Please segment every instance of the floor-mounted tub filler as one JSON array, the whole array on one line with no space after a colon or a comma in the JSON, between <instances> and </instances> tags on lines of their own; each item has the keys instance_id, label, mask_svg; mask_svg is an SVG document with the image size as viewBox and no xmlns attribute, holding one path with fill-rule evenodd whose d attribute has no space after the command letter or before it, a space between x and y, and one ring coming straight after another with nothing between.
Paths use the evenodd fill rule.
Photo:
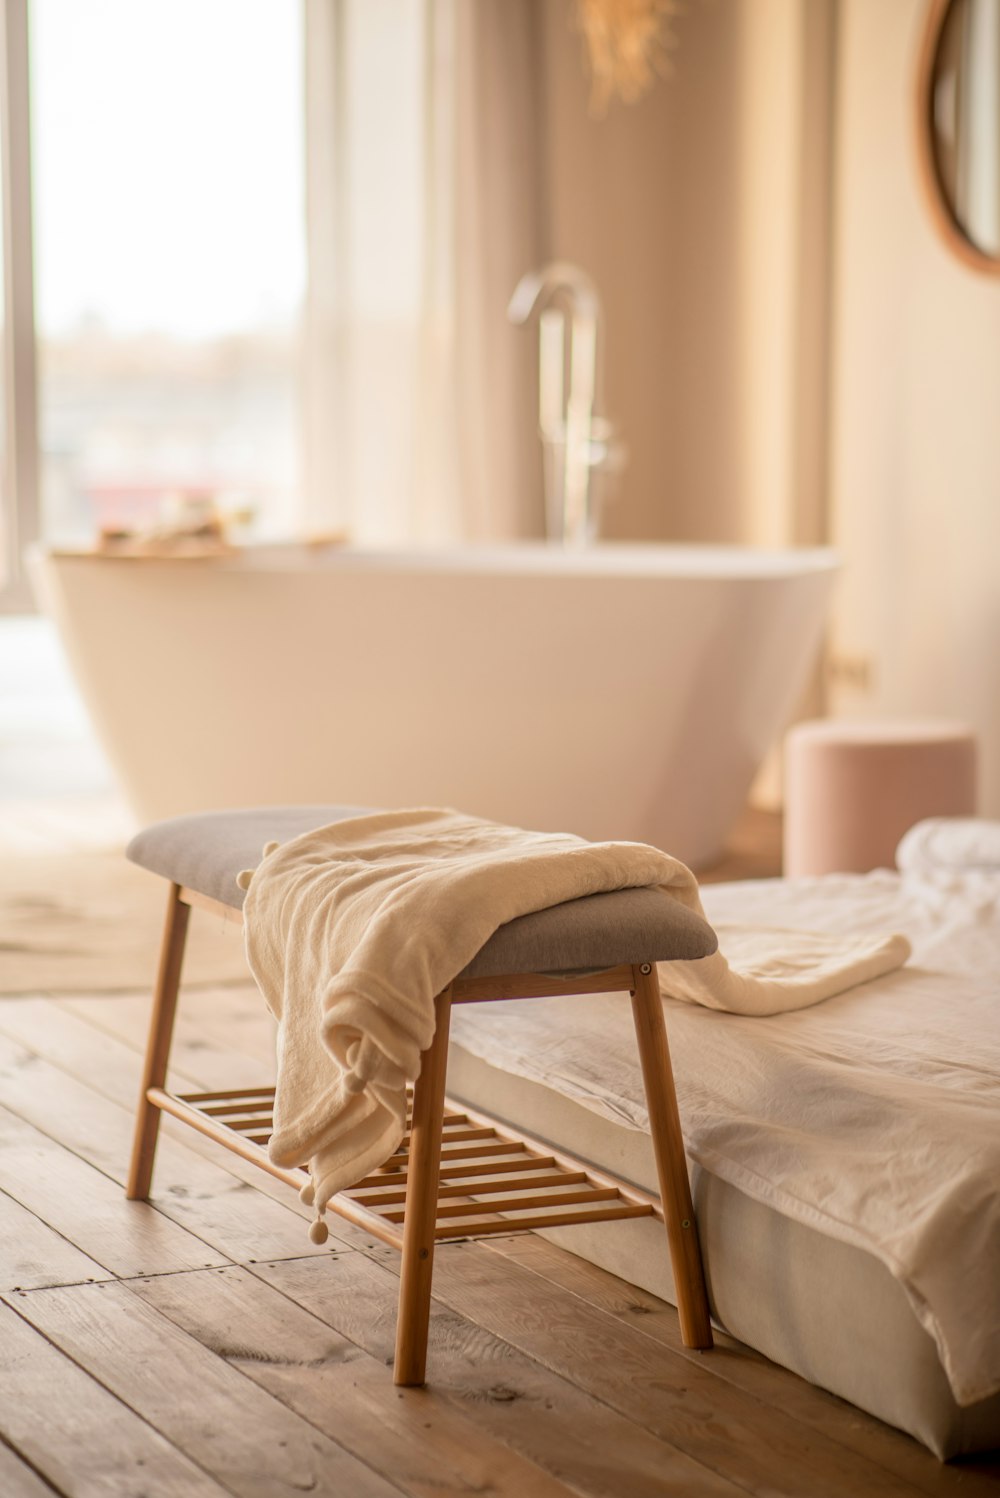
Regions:
<instances>
[{"instance_id":1,"label":"floor-mounted tub filler","mask_svg":"<svg viewBox=\"0 0 1000 1498\"><path fill-rule=\"evenodd\" d=\"M210 559L131 558L49 551L34 557L34 574L43 602L56 621L85 702L134 813L142 822L203 809L329 800L380 807L444 805L532 829L573 831L587 838L649 841L697 867L718 855L761 760L782 731L816 659L837 561L827 550L761 551L732 547L602 543L572 551L536 542L430 551L315 550L303 545L261 546Z\"/></svg>"}]
</instances>

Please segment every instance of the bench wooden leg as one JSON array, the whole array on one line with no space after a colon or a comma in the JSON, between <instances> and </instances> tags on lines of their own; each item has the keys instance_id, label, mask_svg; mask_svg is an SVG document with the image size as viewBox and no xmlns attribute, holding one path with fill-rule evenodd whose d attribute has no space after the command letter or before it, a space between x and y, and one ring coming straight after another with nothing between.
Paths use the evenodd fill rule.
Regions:
<instances>
[{"instance_id":1,"label":"bench wooden leg","mask_svg":"<svg viewBox=\"0 0 1000 1498\"><path fill-rule=\"evenodd\" d=\"M686 1347L709 1349L713 1344L708 1302L664 1019L655 963L634 967L633 1013L662 1202L677 1296L682 1340Z\"/></svg>"},{"instance_id":2,"label":"bench wooden leg","mask_svg":"<svg viewBox=\"0 0 1000 1498\"><path fill-rule=\"evenodd\" d=\"M163 1088L166 1079L190 908L180 900L180 885L171 884L148 1037L142 1083L137 1111L132 1155L126 1191L128 1199L144 1199L149 1196L161 1111L148 1101L149 1088Z\"/></svg>"},{"instance_id":3,"label":"bench wooden leg","mask_svg":"<svg viewBox=\"0 0 1000 1498\"><path fill-rule=\"evenodd\" d=\"M393 1383L402 1386L419 1386L425 1382L426 1361L437 1212L451 1001L450 988L436 999L436 1029L431 1047L423 1053L421 1070L414 1087L407 1176L400 1285Z\"/></svg>"}]
</instances>

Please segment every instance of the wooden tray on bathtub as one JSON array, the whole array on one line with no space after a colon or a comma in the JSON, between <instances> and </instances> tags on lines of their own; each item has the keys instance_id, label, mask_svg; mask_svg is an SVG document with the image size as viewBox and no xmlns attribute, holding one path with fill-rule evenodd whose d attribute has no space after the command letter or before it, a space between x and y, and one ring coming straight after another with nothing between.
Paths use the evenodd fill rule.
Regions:
<instances>
[{"instance_id":1,"label":"wooden tray on bathtub","mask_svg":"<svg viewBox=\"0 0 1000 1498\"><path fill-rule=\"evenodd\" d=\"M186 540L182 542L167 544L136 541L105 543L88 548L64 548L54 549L49 553L53 558L64 559L82 558L93 559L120 559L132 561L159 561L211 559L238 555L244 548L226 542Z\"/></svg>"},{"instance_id":2,"label":"wooden tray on bathtub","mask_svg":"<svg viewBox=\"0 0 1000 1498\"><path fill-rule=\"evenodd\" d=\"M52 548L47 554L58 559L89 558L139 560L188 560L235 556L253 548L219 539L189 537L170 541L144 540L140 538L102 541L90 547ZM312 552L344 548L350 543L350 536L345 530L309 533L295 543Z\"/></svg>"}]
</instances>

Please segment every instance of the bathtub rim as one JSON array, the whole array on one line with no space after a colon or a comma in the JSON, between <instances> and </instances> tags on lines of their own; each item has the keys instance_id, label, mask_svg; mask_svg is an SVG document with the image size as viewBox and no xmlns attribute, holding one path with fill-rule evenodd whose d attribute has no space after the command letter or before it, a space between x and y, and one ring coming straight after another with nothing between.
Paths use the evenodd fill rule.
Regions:
<instances>
[{"instance_id":1,"label":"bathtub rim","mask_svg":"<svg viewBox=\"0 0 1000 1498\"><path fill-rule=\"evenodd\" d=\"M526 540L401 547L322 545L303 541L259 541L220 553L131 555L34 543L26 552L31 572L48 564L153 565L176 567L186 564L228 572L304 571L389 572L415 574L571 578L623 578L721 582L768 582L840 572L844 561L831 546L756 547L732 543L601 541L577 549L542 541Z\"/></svg>"}]
</instances>

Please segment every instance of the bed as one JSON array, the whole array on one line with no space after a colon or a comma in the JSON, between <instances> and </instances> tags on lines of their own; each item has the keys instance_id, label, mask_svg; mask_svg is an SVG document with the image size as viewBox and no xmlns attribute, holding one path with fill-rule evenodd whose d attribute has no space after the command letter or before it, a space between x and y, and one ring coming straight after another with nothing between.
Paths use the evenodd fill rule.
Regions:
<instances>
[{"instance_id":1,"label":"bed","mask_svg":"<svg viewBox=\"0 0 1000 1498\"><path fill-rule=\"evenodd\" d=\"M1000 1447L1000 868L935 866L915 858L906 872L718 885L702 892L726 953L737 956L745 933L760 925L823 931L902 931L914 944L907 967L811 1008L767 1019L747 1018L668 1001L668 1025L714 1316L732 1336L917 1438L942 1458ZM449 1093L649 1190L656 1190L627 997L526 1000L518 1005L471 1005L455 1015L449 1071ZM546 1237L670 1301L673 1288L659 1224L637 1221L550 1230Z\"/></svg>"}]
</instances>

